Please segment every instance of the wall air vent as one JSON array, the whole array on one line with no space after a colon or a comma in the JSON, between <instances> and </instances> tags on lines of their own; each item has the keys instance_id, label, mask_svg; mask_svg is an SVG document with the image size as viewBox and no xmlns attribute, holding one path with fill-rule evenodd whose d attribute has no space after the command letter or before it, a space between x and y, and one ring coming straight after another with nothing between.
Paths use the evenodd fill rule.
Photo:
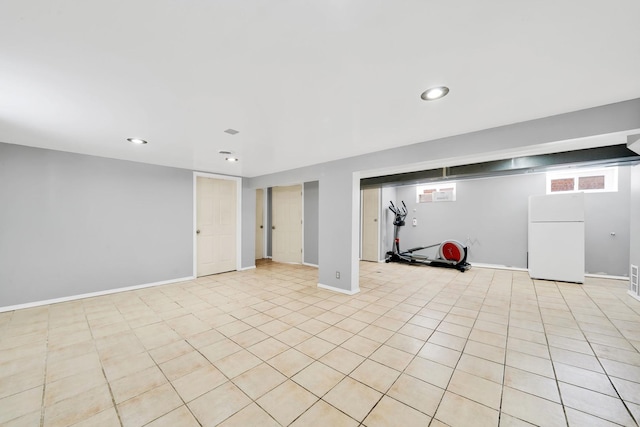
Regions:
<instances>
[{"instance_id":1,"label":"wall air vent","mask_svg":"<svg viewBox=\"0 0 640 427\"><path fill-rule=\"evenodd\" d=\"M634 265L631 265L630 272L630 284L628 293L636 299L640 300L640 288L638 276L638 266Z\"/></svg>"}]
</instances>

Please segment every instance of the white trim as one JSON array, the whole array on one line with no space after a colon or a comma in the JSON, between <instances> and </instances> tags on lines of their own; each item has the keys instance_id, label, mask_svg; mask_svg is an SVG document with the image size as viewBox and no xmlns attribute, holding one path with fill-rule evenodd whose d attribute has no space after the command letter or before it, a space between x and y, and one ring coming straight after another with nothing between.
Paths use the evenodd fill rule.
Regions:
<instances>
[{"instance_id":1,"label":"white trim","mask_svg":"<svg viewBox=\"0 0 640 427\"><path fill-rule=\"evenodd\" d=\"M318 268L320 267L316 264L314 264L303 262L302 264L306 266Z\"/></svg>"},{"instance_id":2,"label":"white trim","mask_svg":"<svg viewBox=\"0 0 640 427\"><path fill-rule=\"evenodd\" d=\"M480 263L472 263L472 267L485 268L495 269L502 270L519 271L528 272L528 268L522 268L509 266L492 264Z\"/></svg>"},{"instance_id":3,"label":"white trim","mask_svg":"<svg viewBox=\"0 0 640 427\"><path fill-rule=\"evenodd\" d=\"M193 228L192 232L193 236L193 276L197 278L197 236L196 232L197 228L197 177L201 177L226 180L231 180L236 181L236 270L240 270L242 267L241 231L242 225L242 178L238 177L200 172L193 171Z\"/></svg>"},{"instance_id":4,"label":"white trim","mask_svg":"<svg viewBox=\"0 0 640 427\"><path fill-rule=\"evenodd\" d=\"M195 279L194 276L180 278L144 284L106 290L57 298L3 307L0 307L0 312L4 312L35 307L71 301L82 299L95 297L117 293L124 292L152 287L187 281Z\"/></svg>"},{"instance_id":5,"label":"white trim","mask_svg":"<svg viewBox=\"0 0 640 427\"><path fill-rule=\"evenodd\" d=\"M267 210L268 204L268 188L263 188L263 225L264 223L263 232L263 258L267 258L267 247L268 249L267 241L268 233L267 226L268 214Z\"/></svg>"},{"instance_id":6,"label":"white trim","mask_svg":"<svg viewBox=\"0 0 640 427\"><path fill-rule=\"evenodd\" d=\"M360 291L359 287L354 290L347 290L319 283L317 285L318 289L319 288L344 294L348 295L352 295L356 294L360 292Z\"/></svg>"},{"instance_id":7,"label":"white trim","mask_svg":"<svg viewBox=\"0 0 640 427\"><path fill-rule=\"evenodd\" d=\"M351 269L350 286L351 292L355 293L359 292L359 262L360 240L359 228L360 218L360 172L353 172L352 177L351 189L352 196L351 211L351 255L350 259L351 265Z\"/></svg>"},{"instance_id":8,"label":"white trim","mask_svg":"<svg viewBox=\"0 0 640 427\"><path fill-rule=\"evenodd\" d=\"M599 274L591 274L585 273L585 277L599 278L617 280L621 280L628 281L630 277L613 275Z\"/></svg>"},{"instance_id":9,"label":"white trim","mask_svg":"<svg viewBox=\"0 0 640 427\"><path fill-rule=\"evenodd\" d=\"M256 269L256 267L254 264L253 266L243 267L237 270L240 271L244 271L254 269Z\"/></svg>"},{"instance_id":10,"label":"white trim","mask_svg":"<svg viewBox=\"0 0 640 427\"><path fill-rule=\"evenodd\" d=\"M305 247L305 235L304 231L305 227L305 221L304 223L305 214L304 191L304 182L300 183L301 189L301 243L301 264L304 264L305 258L304 245Z\"/></svg>"}]
</instances>

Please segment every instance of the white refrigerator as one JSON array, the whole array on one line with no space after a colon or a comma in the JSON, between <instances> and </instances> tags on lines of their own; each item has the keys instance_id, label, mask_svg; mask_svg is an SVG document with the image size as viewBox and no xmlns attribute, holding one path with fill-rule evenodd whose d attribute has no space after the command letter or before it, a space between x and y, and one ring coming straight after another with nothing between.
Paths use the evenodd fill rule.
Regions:
<instances>
[{"instance_id":1,"label":"white refrigerator","mask_svg":"<svg viewBox=\"0 0 640 427\"><path fill-rule=\"evenodd\" d=\"M539 196L530 196L529 201L528 246L528 267L530 278L580 283L584 283L585 261L584 197L584 193L570 193Z\"/></svg>"}]
</instances>

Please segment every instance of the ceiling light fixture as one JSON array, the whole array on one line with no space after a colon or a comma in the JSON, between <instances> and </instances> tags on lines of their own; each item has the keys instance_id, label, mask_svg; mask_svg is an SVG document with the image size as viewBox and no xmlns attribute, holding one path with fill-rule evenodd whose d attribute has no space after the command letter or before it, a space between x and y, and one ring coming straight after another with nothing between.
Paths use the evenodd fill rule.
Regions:
<instances>
[{"instance_id":1,"label":"ceiling light fixture","mask_svg":"<svg viewBox=\"0 0 640 427\"><path fill-rule=\"evenodd\" d=\"M134 144L140 145L147 144L147 141L139 138L127 138L128 141Z\"/></svg>"},{"instance_id":2,"label":"ceiling light fixture","mask_svg":"<svg viewBox=\"0 0 640 427\"><path fill-rule=\"evenodd\" d=\"M234 135L239 133L240 132L234 129L228 128L230 129L228 129L223 132L230 134L230 135Z\"/></svg>"},{"instance_id":3,"label":"ceiling light fixture","mask_svg":"<svg viewBox=\"0 0 640 427\"><path fill-rule=\"evenodd\" d=\"M421 98L426 101L436 100L441 98L445 96L449 93L449 88L445 86L439 86L433 87L428 89L421 94Z\"/></svg>"},{"instance_id":4,"label":"ceiling light fixture","mask_svg":"<svg viewBox=\"0 0 640 427\"><path fill-rule=\"evenodd\" d=\"M231 162L238 162L239 160L238 158L232 157L228 157L227 156L226 161Z\"/></svg>"}]
</instances>

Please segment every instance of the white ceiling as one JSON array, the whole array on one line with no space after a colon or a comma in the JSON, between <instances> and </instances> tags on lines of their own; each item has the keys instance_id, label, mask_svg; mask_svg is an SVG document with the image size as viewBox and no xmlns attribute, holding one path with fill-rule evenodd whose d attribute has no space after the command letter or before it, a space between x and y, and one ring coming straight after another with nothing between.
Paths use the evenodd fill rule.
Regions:
<instances>
[{"instance_id":1,"label":"white ceiling","mask_svg":"<svg viewBox=\"0 0 640 427\"><path fill-rule=\"evenodd\" d=\"M100 0L1 0L0 5L0 142L26 145L250 177L379 150L640 97L640 0L447 1L425 0L415 1L329 0L312 2L272 0ZM436 102L421 101L420 94L428 87L443 84L452 88L448 97ZM240 159L238 164L228 164L218 150L233 150ZM148 146L132 146L125 137L139 137L149 140ZM222 132L230 127L241 131L235 137Z\"/></svg>"}]
</instances>

